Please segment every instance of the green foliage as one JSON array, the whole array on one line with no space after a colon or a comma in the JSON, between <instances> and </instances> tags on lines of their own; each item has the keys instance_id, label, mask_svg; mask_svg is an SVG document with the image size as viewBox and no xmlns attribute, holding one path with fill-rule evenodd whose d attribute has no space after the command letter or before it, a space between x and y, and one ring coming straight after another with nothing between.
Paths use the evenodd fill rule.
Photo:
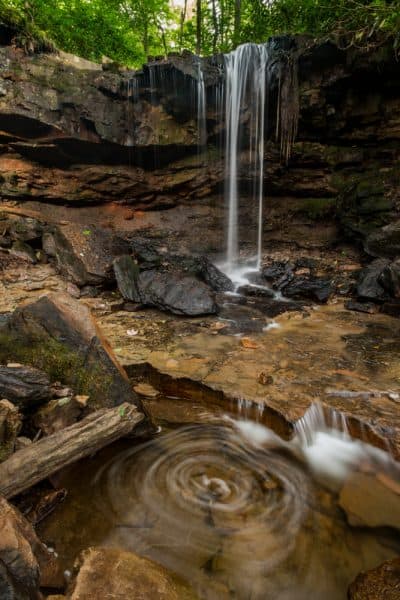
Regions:
<instances>
[{"instance_id":1,"label":"green foliage","mask_svg":"<svg viewBox=\"0 0 400 600\"><path fill-rule=\"evenodd\" d=\"M106 394L111 381L109 377L102 372L101 366L87 364L86 357L82 354L72 350L56 340L50 339L33 341L21 340L7 333L0 332L0 363L15 362L32 366L47 373L51 382L58 381L71 385L76 393L92 396L95 402L97 394Z\"/></svg>"},{"instance_id":2,"label":"green foliage","mask_svg":"<svg viewBox=\"0 0 400 600\"><path fill-rule=\"evenodd\" d=\"M18 30L16 42L31 51L51 48L50 38L57 47L95 61L100 61L104 55L119 63L139 67L149 56L165 55L168 51L195 50L197 45L196 12L189 13L190 1L185 8L172 8L172 0L52 0L0 0L0 20ZM216 52L226 52L243 42L262 42L272 35L300 33L310 35L314 38L334 37L344 45L367 47L389 37L393 38L396 52L400 52L400 0L197 0L196 4L201 10L201 54L206 55Z\"/></svg>"}]
</instances>

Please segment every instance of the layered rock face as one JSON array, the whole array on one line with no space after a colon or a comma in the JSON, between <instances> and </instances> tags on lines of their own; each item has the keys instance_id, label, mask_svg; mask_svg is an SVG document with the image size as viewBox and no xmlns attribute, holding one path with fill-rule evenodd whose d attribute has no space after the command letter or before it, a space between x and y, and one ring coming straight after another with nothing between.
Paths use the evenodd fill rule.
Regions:
<instances>
[{"instance_id":1,"label":"layered rock face","mask_svg":"<svg viewBox=\"0 0 400 600\"><path fill-rule=\"evenodd\" d=\"M65 54L23 56L19 50L2 46L0 54L1 199L38 200L77 203L125 200L140 208L155 209L202 201L220 188L223 179L224 164L220 149L224 130L223 106L216 100L224 78L222 57L202 60L207 108L208 157L198 155L199 137L197 114L198 59L192 56L174 57L145 66L143 71L114 73L102 70L100 66ZM307 41L299 38L289 40L298 56L299 134L288 167L282 164L278 145L272 142L267 147L265 176L272 223L277 228L282 209L300 224L312 219L338 216L343 229L351 235L365 236L372 229L387 222L398 201L396 186L400 176L396 165L400 132L400 67L390 46L363 52L355 49L341 50L331 43L307 47ZM277 85L274 76L271 81L268 126L271 138L276 125ZM244 195L254 176L246 166L248 158L244 154L240 174ZM280 47L288 46L288 39L270 44ZM246 123L250 116L245 111L241 118Z\"/></svg>"}]
</instances>

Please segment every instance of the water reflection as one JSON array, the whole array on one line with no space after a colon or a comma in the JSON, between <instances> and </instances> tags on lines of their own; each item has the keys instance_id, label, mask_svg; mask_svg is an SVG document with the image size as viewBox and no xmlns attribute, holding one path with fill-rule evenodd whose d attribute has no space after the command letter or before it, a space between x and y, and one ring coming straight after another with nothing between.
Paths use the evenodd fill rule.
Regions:
<instances>
[{"instance_id":1,"label":"water reflection","mask_svg":"<svg viewBox=\"0 0 400 600\"><path fill-rule=\"evenodd\" d=\"M79 473L73 473L62 483L71 489L69 500L43 526L42 536L56 545L67 567L78 550L92 544L119 546L149 557L176 571L193 584L200 597L209 600L235 598L239 600L263 600L344 599L348 585L358 572L372 567L400 552L400 541L391 530L372 530L349 527L338 503L338 491L342 483L361 469L386 470L389 466L384 455L361 444L331 436L326 432L309 447L304 447L295 440L291 443L283 442L265 427L247 422L212 418L210 422L181 427L140 446L121 446L109 449L90 462L83 463ZM336 454L338 466L332 469ZM330 467L324 470L324 461ZM390 465L392 479L394 466Z\"/></svg>"}]
</instances>

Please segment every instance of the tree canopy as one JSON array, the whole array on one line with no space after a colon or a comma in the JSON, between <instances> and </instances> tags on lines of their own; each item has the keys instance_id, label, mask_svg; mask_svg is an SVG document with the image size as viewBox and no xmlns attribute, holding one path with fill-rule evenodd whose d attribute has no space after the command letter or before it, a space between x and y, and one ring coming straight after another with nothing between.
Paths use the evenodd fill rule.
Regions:
<instances>
[{"instance_id":1,"label":"tree canopy","mask_svg":"<svg viewBox=\"0 0 400 600\"><path fill-rule=\"evenodd\" d=\"M45 46L53 44L59 48L99 62L104 55L122 64L134 67L142 64L148 56L164 55L171 51L191 50L204 55L219 52L226 52L244 42L262 42L272 35L287 33L304 33L315 37L338 36L344 44L365 45L386 37L393 37L395 50L400 49L400 0L178 0L54 0L0 0L0 21L16 27L21 42L25 43L31 39Z\"/></svg>"}]
</instances>

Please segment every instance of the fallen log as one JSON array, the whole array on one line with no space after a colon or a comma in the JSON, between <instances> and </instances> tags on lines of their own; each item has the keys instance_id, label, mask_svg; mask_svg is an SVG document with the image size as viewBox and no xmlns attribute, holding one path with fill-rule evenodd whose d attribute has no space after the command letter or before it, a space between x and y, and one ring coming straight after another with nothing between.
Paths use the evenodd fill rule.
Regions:
<instances>
[{"instance_id":1,"label":"fallen log","mask_svg":"<svg viewBox=\"0 0 400 600\"><path fill-rule=\"evenodd\" d=\"M125 403L115 408L98 410L79 422L28 446L16 452L0 464L0 494L6 498L11 498L68 465L94 453L109 444L130 433L138 423L142 421L144 417L135 406Z\"/></svg>"}]
</instances>

